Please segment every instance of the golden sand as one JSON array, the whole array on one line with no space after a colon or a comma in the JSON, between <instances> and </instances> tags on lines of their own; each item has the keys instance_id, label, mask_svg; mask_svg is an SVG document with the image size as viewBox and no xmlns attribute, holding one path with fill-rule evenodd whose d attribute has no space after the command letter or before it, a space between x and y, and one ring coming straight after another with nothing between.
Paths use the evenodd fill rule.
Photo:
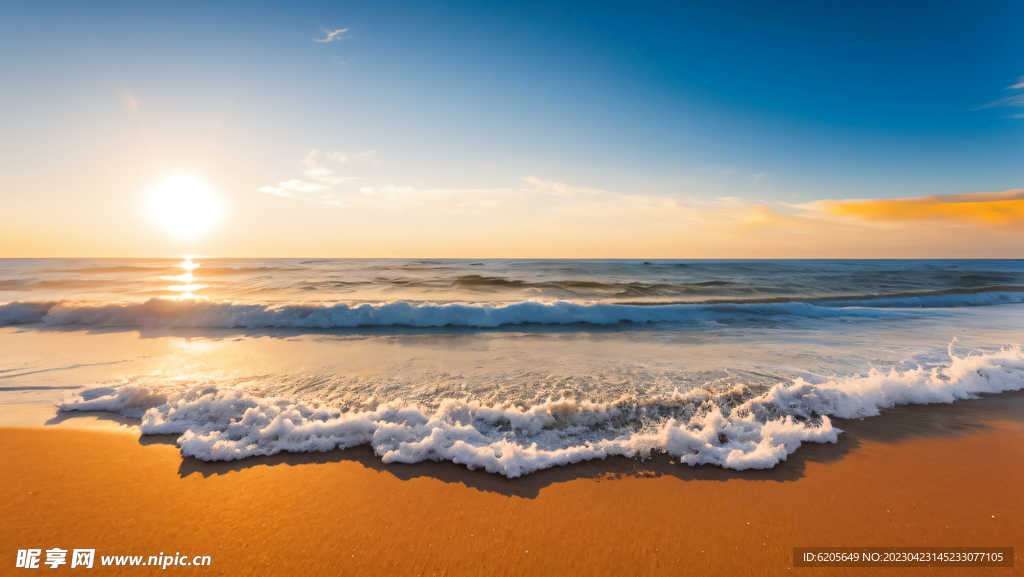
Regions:
<instances>
[{"instance_id":1,"label":"golden sand","mask_svg":"<svg viewBox=\"0 0 1024 577\"><path fill-rule=\"evenodd\" d=\"M20 548L97 548L96 567L86 575L113 574L119 570L99 567L99 555L201 554L213 557L209 568L168 567L167 574L286 575L753 575L888 574L998 575L1021 574L1021 561L1012 569L823 569L791 568L793 546L1016 546L1019 557L1024 539L1024 423L1005 419L949 434L873 440L854 431L842 435L840 445L807 445L774 470L741 472L673 465L664 457L641 463L624 459L559 468L512 480L446 463L383 465L367 448L209 464L182 458L175 447L122 432L49 428L0 429L3 458L0 567L13 572L15 551ZM143 576L160 570L150 567L125 567L118 574Z\"/></svg>"}]
</instances>

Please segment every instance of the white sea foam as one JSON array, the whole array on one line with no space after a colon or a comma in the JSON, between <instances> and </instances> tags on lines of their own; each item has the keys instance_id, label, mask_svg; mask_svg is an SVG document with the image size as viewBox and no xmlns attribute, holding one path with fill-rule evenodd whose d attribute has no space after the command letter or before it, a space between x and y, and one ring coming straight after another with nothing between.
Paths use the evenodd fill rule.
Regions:
<instances>
[{"instance_id":1,"label":"white sea foam","mask_svg":"<svg viewBox=\"0 0 1024 577\"><path fill-rule=\"evenodd\" d=\"M139 378L87 388L59 405L62 411L103 410L140 418L142 434L177 434L181 454L204 460L230 460L282 452L325 451L369 444L385 463L445 460L515 478L548 467L615 455L634 457L665 451L687 465L711 464L734 469L771 468L798 449L803 442L836 442L839 432L828 417L869 417L898 404L950 402L1024 387L1024 354L1018 346L996 352L958 356L949 345L950 362L936 367L838 377L816 385L799 379L758 394L743 386L724 391L694 389L659 398L623 399L615 403L594 403L561 398L526 407L504 404L488 406L469 399L446 399L430 407L395 400L368 410L348 410L318 402L252 396L242 387L229 387L214 381L163 380ZM662 407L667 417L651 419L652 411L637 410L641 405Z\"/></svg>"}]
</instances>

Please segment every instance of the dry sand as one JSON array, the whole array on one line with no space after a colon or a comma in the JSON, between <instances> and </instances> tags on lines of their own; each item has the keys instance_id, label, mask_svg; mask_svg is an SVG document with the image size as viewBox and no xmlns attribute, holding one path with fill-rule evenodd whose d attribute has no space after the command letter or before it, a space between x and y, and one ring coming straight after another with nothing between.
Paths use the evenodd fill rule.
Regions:
<instances>
[{"instance_id":1,"label":"dry sand","mask_svg":"<svg viewBox=\"0 0 1024 577\"><path fill-rule=\"evenodd\" d=\"M177 552L213 557L209 568L170 567L167 574L288 575L888 575L1022 575L1020 559L1013 568L792 569L793 546L1014 546L1019 558L1024 542L1024 395L1013 393L946 406L904 408L873 419L837 422L846 431L838 445L806 445L774 470L741 472L673 465L661 457L644 462L616 459L554 469L512 480L446 463L384 465L367 449L249 459L233 463L205 463L181 458L171 439L141 438L131 432L73 429L62 426L0 429L4 473L0 491L0 568L12 574L18 548L97 548L97 555L152 555ZM55 573L112 574L118 570L98 567L89 571L63 567ZM120 574L145 575L160 570L152 567L127 567Z\"/></svg>"}]
</instances>

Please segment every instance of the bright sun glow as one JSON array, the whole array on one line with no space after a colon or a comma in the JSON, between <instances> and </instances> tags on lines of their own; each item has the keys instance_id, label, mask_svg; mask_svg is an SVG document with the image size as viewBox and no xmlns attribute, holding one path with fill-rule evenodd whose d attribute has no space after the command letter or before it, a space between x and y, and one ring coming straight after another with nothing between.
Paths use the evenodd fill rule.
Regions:
<instances>
[{"instance_id":1,"label":"bright sun glow","mask_svg":"<svg viewBox=\"0 0 1024 577\"><path fill-rule=\"evenodd\" d=\"M150 215L159 225L180 237L194 237L210 229L220 218L223 208L222 204L217 194L204 184L196 179L188 176L173 176L165 178L150 191L148 207Z\"/></svg>"}]
</instances>

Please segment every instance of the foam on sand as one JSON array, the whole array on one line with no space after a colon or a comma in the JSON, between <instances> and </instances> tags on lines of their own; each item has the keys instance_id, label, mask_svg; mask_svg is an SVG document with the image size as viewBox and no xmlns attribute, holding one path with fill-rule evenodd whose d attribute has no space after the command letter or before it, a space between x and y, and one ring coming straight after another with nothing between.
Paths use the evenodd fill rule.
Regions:
<instances>
[{"instance_id":1,"label":"foam on sand","mask_svg":"<svg viewBox=\"0 0 1024 577\"><path fill-rule=\"evenodd\" d=\"M513 477L555 466L614 455L646 457L653 451L670 453L682 464L712 464L733 469L770 468L798 449L803 442L836 442L839 432L828 417L869 417L898 404L950 402L1024 387L1024 354L1018 346L996 352L958 356L949 345L949 362L935 367L838 377L818 384L799 379L759 393L745 386L716 391L700 388L656 398L628 398L605 404L561 398L526 407L509 404L487 405L468 399L446 399L431 407L394 400L369 410L352 410L318 402L276 397L262 398L219 382L139 378L89 387L61 403L62 411L101 410L141 418L142 434L177 434L181 454L204 460L231 460L280 452L327 451L369 443L384 462L414 463L426 460L445 460Z\"/></svg>"}]
</instances>

